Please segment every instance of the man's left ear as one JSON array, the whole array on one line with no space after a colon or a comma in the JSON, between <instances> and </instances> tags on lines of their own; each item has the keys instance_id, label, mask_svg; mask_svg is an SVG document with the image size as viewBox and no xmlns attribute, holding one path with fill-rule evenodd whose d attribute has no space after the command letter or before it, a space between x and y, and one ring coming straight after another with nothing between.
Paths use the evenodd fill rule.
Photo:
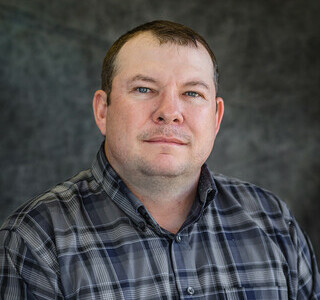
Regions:
<instances>
[{"instance_id":1,"label":"man's left ear","mask_svg":"<svg viewBox=\"0 0 320 300\"><path fill-rule=\"evenodd\" d=\"M106 131L106 124L107 104L107 97L106 93L102 90L99 90L95 92L93 100L93 110L96 124L103 136L104 135L105 137Z\"/></svg>"},{"instance_id":2,"label":"man's left ear","mask_svg":"<svg viewBox=\"0 0 320 300\"><path fill-rule=\"evenodd\" d=\"M221 122L223 117L224 111L224 102L222 98L220 97L216 97L216 117L215 132L216 136L218 132L219 131Z\"/></svg>"}]
</instances>

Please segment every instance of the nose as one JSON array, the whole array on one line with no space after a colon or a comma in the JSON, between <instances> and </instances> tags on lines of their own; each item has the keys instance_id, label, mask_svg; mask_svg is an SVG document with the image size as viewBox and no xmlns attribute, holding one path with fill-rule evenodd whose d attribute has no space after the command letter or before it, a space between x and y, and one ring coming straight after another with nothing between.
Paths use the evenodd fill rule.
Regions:
<instances>
[{"instance_id":1,"label":"nose","mask_svg":"<svg viewBox=\"0 0 320 300\"><path fill-rule=\"evenodd\" d=\"M155 123L160 124L175 124L177 125L183 123L183 116L180 105L179 97L171 93L172 94L168 94L162 95L159 99L159 103L158 101L156 109L153 113L152 118Z\"/></svg>"}]
</instances>

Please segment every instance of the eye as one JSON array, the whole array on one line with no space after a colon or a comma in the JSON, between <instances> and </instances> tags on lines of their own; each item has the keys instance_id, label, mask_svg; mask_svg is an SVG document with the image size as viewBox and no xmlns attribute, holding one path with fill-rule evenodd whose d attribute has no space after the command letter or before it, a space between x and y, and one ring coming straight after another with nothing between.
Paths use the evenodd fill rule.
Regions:
<instances>
[{"instance_id":1,"label":"eye","mask_svg":"<svg viewBox=\"0 0 320 300\"><path fill-rule=\"evenodd\" d=\"M189 91L185 92L185 95L191 97L198 97L202 96L198 93L194 91Z\"/></svg>"},{"instance_id":2,"label":"eye","mask_svg":"<svg viewBox=\"0 0 320 300\"><path fill-rule=\"evenodd\" d=\"M136 90L137 92L142 93L147 93L151 92L151 89L144 87L137 87Z\"/></svg>"}]
</instances>

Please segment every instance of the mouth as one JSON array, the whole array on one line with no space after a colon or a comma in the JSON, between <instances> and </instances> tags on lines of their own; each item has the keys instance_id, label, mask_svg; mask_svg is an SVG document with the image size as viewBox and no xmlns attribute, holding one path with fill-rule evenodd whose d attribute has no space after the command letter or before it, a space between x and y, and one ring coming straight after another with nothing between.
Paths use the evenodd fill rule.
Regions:
<instances>
[{"instance_id":1,"label":"mouth","mask_svg":"<svg viewBox=\"0 0 320 300\"><path fill-rule=\"evenodd\" d=\"M187 143L182 140L178 139L179 138L162 137L158 136L160 137L153 137L149 139L143 141L152 144L158 144L173 145L180 146L187 145Z\"/></svg>"}]
</instances>

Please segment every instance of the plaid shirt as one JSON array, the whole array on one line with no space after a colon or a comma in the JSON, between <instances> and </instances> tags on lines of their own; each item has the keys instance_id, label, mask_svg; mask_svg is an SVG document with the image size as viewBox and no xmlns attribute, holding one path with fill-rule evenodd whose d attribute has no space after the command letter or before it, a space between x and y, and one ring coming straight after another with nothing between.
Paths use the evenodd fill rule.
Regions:
<instances>
[{"instance_id":1,"label":"plaid shirt","mask_svg":"<svg viewBox=\"0 0 320 300\"><path fill-rule=\"evenodd\" d=\"M311 245L284 204L271 193L253 185L210 173L207 167L203 165L198 188L198 196L186 221L178 233L174 235L159 227L140 201L130 193L107 161L102 146L91 169L83 172L24 205L13 214L2 227L0 233L0 299L14 299L201 299L320 299L319 275Z\"/></svg>"}]
</instances>

